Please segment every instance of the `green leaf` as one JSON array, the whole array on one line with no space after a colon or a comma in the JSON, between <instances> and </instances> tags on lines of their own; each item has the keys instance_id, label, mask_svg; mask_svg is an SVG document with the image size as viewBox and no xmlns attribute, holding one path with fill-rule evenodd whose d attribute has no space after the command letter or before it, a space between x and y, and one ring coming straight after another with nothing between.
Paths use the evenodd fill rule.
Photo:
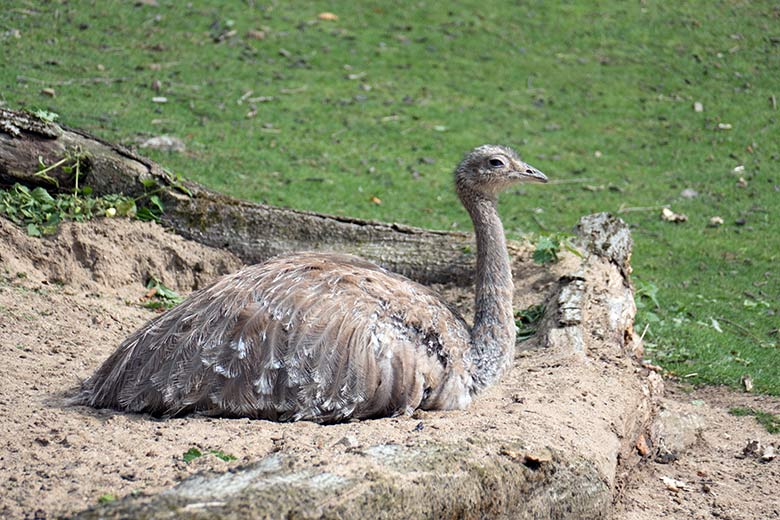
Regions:
<instances>
[{"instance_id":1,"label":"green leaf","mask_svg":"<svg viewBox=\"0 0 780 520\"><path fill-rule=\"evenodd\" d=\"M124 199L126 200L118 201L114 206L117 211L117 215L122 216L131 217L135 217L137 212L135 201L131 199Z\"/></svg>"},{"instance_id":2,"label":"green leaf","mask_svg":"<svg viewBox=\"0 0 780 520\"><path fill-rule=\"evenodd\" d=\"M538 240L533 255L533 259L536 263L545 264L556 262L558 259L558 252L560 248L560 242L553 236L541 236Z\"/></svg>"},{"instance_id":3,"label":"green leaf","mask_svg":"<svg viewBox=\"0 0 780 520\"><path fill-rule=\"evenodd\" d=\"M164 210L163 204L160 198L156 195L153 195L149 197L150 204L151 203L153 207L153 208L157 209L161 214Z\"/></svg>"},{"instance_id":4,"label":"green leaf","mask_svg":"<svg viewBox=\"0 0 780 520\"><path fill-rule=\"evenodd\" d=\"M156 180L152 178L147 178L141 180L142 185L147 189L156 188L158 185Z\"/></svg>"},{"instance_id":5,"label":"green leaf","mask_svg":"<svg viewBox=\"0 0 780 520\"><path fill-rule=\"evenodd\" d=\"M533 305L525 309L521 310L515 312L515 322L517 329L517 341L524 341L530 338L536 334L540 322L544 315L545 309L544 305L540 304L536 305Z\"/></svg>"},{"instance_id":6,"label":"green leaf","mask_svg":"<svg viewBox=\"0 0 780 520\"><path fill-rule=\"evenodd\" d=\"M29 223L27 226L27 234L30 236L35 237L39 237L43 236L41 231L37 225L33 223Z\"/></svg>"},{"instance_id":7,"label":"green leaf","mask_svg":"<svg viewBox=\"0 0 780 520\"><path fill-rule=\"evenodd\" d=\"M157 215L151 210L147 207L142 207L137 209L136 216L139 220L143 221L147 221L159 222L159 215Z\"/></svg>"},{"instance_id":8,"label":"green leaf","mask_svg":"<svg viewBox=\"0 0 780 520\"><path fill-rule=\"evenodd\" d=\"M54 203L54 199L47 190L41 187L38 187L30 192L32 199L40 203Z\"/></svg>"},{"instance_id":9,"label":"green leaf","mask_svg":"<svg viewBox=\"0 0 780 520\"><path fill-rule=\"evenodd\" d=\"M227 454L220 450L211 450L210 453L218 458L223 461L228 462L237 460L237 457L233 456L234 455Z\"/></svg>"},{"instance_id":10,"label":"green leaf","mask_svg":"<svg viewBox=\"0 0 780 520\"><path fill-rule=\"evenodd\" d=\"M197 458L201 457L203 454L201 451L194 447L193 447L183 454L183 459L186 464Z\"/></svg>"},{"instance_id":11,"label":"green leaf","mask_svg":"<svg viewBox=\"0 0 780 520\"><path fill-rule=\"evenodd\" d=\"M49 122L50 123L55 121L59 118L59 114L41 109L39 109L32 112L32 115L45 122Z\"/></svg>"}]
</instances>

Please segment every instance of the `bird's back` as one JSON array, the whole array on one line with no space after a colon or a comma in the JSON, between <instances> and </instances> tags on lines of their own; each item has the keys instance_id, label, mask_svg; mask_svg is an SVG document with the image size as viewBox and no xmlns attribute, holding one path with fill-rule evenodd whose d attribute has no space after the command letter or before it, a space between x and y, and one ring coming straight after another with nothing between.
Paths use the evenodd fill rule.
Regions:
<instances>
[{"instance_id":1,"label":"bird's back","mask_svg":"<svg viewBox=\"0 0 780 520\"><path fill-rule=\"evenodd\" d=\"M210 415L327 422L402 414L419 407L427 409L464 408L470 401L470 378L462 360L469 343L468 327L459 315L428 288L350 255L308 253L280 257L241 270L190 296L185 302L150 322L127 338L82 388L78 403L167 416L199 411Z\"/></svg>"}]
</instances>

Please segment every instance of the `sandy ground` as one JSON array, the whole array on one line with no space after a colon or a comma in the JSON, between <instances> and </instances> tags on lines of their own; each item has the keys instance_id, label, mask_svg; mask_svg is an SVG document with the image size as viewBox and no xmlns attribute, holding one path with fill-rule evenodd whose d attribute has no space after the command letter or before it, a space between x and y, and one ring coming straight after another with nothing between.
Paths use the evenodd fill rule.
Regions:
<instances>
[{"instance_id":1,"label":"sandy ground","mask_svg":"<svg viewBox=\"0 0 780 520\"><path fill-rule=\"evenodd\" d=\"M0 491L0 516L4 518L33 518L37 510L47 518L63 517L111 497L158 492L203 469L221 470L256 460L274 451L340 449L383 442L403 443L413 436L428 435L432 443L452 435L452 417L461 428L465 420L476 436L490 436L491 417L507 398L499 388L488 391L470 411L424 414L425 430L419 416L326 426L304 423L281 425L264 421L226 420L196 417L159 421L142 416L67 406L66 400L126 335L155 314L139 305L148 276L154 276L183 295L240 266L236 257L183 240L155 225L119 220L63 225L56 238L32 239L8 222L0 218ZM780 414L780 399L740 394L713 388L690 391L672 385L664 405L672 411L700 416L705 427L683 458L669 464L644 461L628 482L622 483L615 517L631 519L672 518L780 518L780 459L761 464L755 457L737 458L750 439L780 447L780 436L767 434L751 417L733 417L726 412L731 406L749 406ZM440 287L445 297L469 313L471 294L461 289ZM660 478L671 477L687 483L683 490L669 491ZM182 454L194 447L207 454L187 463ZM224 461L210 451L232 455L236 461ZM344 440L338 446L322 445L335 437ZM534 282L540 287L552 281L541 277ZM520 307L532 302L514 302Z\"/></svg>"}]
</instances>

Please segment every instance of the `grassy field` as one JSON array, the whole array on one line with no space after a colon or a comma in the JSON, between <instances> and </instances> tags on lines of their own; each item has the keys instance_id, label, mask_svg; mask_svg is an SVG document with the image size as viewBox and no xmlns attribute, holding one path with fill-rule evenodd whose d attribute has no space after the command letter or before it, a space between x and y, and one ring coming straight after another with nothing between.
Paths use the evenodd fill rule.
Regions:
<instances>
[{"instance_id":1,"label":"grassy field","mask_svg":"<svg viewBox=\"0 0 780 520\"><path fill-rule=\"evenodd\" d=\"M636 242L634 264L649 359L691 382L737 384L749 374L757 391L780 395L780 222L780 6L765 1L661 2L513 2L496 0L439 2L242 2L10 1L0 22L0 102L11 108L44 109L58 113L62 122L129 145L160 134L179 136L188 146L185 154L140 150L180 174L238 197L290 207L446 229L471 227L452 190L450 171L465 150L488 141L510 144L556 183L523 188L504 196L500 207L510 236L570 230L582 214L600 211L619 213L632 226ZM660 219L662 205L689 217L677 225ZM723 225L708 228L710 217L721 217ZM323 11L337 14L338 20L321 19Z\"/></svg>"}]
</instances>

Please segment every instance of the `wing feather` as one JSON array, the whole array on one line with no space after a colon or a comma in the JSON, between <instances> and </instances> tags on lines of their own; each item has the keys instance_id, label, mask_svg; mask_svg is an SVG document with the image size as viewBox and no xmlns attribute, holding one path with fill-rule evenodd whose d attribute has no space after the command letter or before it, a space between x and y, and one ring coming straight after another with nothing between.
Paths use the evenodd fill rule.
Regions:
<instances>
[{"instance_id":1,"label":"wing feather","mask_svg":"<svg viewBox=\"0 0 780 520\"><path fill-rule=\"evenodd\" d=\"M128 337L83 386L78 403L168 415L196 412L225 416L241 416L279 420L309 419L322 422L405 413L421 405L427 387L446 384L453 387L452 377L465 377L461 372L450 377L440 359L459 359L467 346L468 332L465 322L430 290L351 255L303 254L279 258L241 270L190 296L184 303L155 319ZM431 352L429 337L435 337L446 353Z\"/></svg>"}]
</instances>

